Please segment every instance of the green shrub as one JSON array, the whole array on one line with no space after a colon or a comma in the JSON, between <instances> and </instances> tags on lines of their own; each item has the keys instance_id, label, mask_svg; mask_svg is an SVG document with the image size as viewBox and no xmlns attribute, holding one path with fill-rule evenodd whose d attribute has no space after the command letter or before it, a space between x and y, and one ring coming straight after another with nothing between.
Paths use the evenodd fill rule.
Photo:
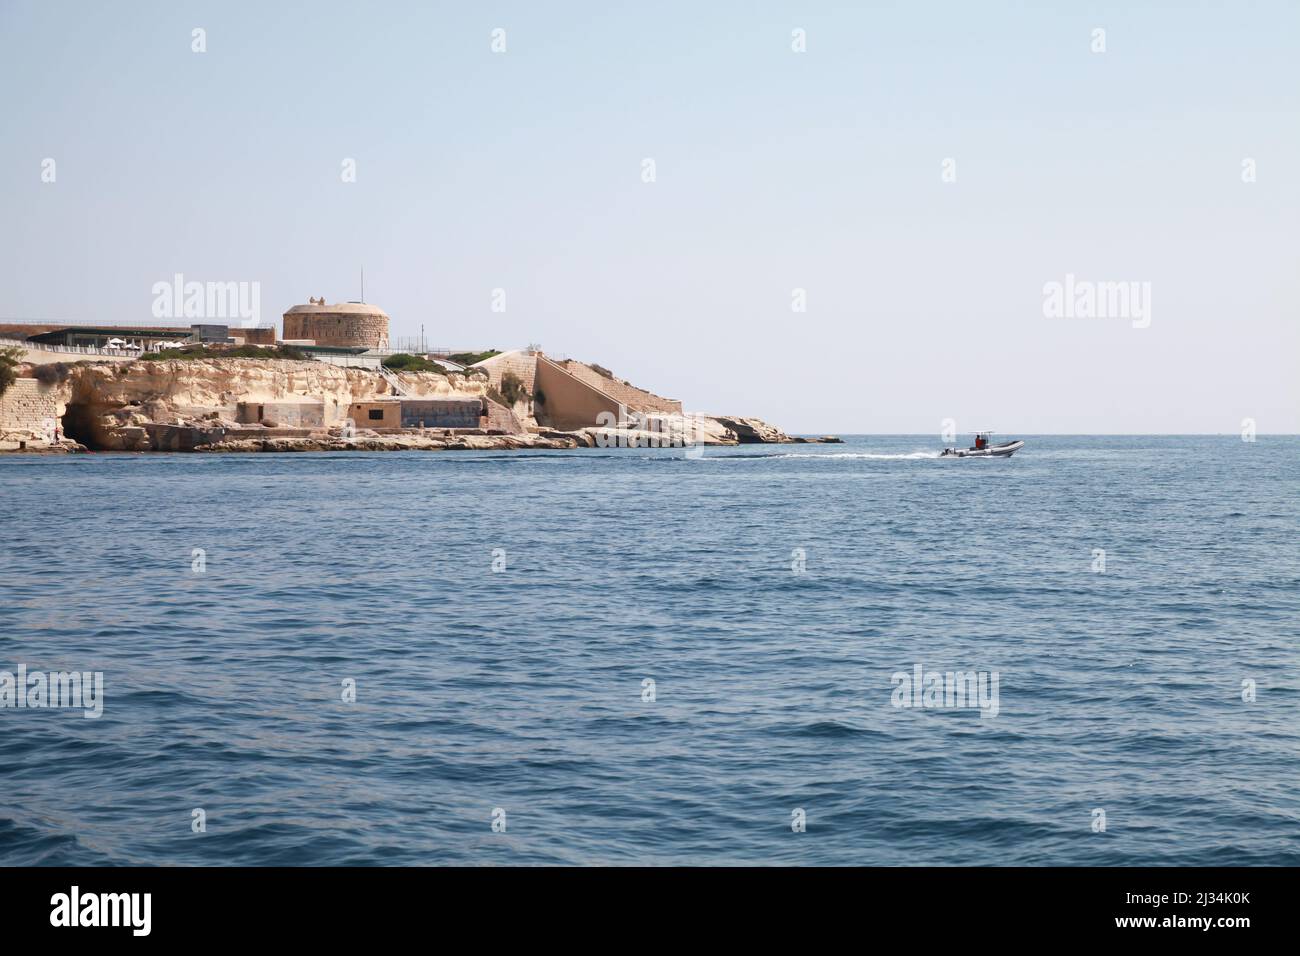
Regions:
<instances>
[{"instance_id":1,"label":"green shrub","mask_svg":"<svg viewBox=\"0 0 1300 956\"><path fill-rule=\"evenodd\" d=\"M480 352L476 352L456 353L448 356L449 360L462 365L473 365L499 354L501 354L499 350L487 350Z\"/></svg>"},{"instance_id":2,"label":"green shrub","mask_svg":"<svg viewBox=\"0 0 1300 956\"><path fill-rule=\"evenodd\" d=\"M512 406L518 401L529 398L529 395L521 379L514 373L510 371L505 371L501 378L500 393L505 397L507 406Z\"/></svg>"},{"instance_id":3,"label":"green shrub","mask_svg":"<svg viewBox=\"0 0 1300 956\"><path fill-rule=\"evenodd\" d=\"M23 351L16 347L5 347L0 349L0 395L4 394L17 379L17 368L23 359Z\"/></svg>"},{"instance_id":4,"label":"green shrub","mask_svg":"<svg viewBox=\"0 0 1300 956\"><path fill-rule=\"evenodd\" d=\"M386 368L393 371L422 372L431 372L446 375L447 371L444 367L432 361L422 357L406 353L397 353L384 359L382 365Z\"/></svg>"},{"instance_id":5,"label":"green shrub","mask_svg":"<svg viewBox=\"0 0 1300 956\"><path fill-rule=\"evenodd\" d=\"M282 346L266 347L251 345L244 345L232 348L207 348L197 344L141 354L140 358L148 361L171 360L189 360L215 358L248 358L303 361L310 359L307 354L292 346Z\"/></svg>"}]
</instances>

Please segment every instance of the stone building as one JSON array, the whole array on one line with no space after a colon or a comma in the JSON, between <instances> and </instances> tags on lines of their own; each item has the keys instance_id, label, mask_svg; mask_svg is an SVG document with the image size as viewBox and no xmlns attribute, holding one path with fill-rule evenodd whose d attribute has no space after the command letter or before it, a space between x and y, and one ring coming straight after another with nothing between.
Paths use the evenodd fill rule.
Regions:
<instances>
[{"instance_id":1,"label":"stone building","mask_svg":"<svg viewBox=\"0 0 1300 956\"><path fill-rule=\"evenodd\" d=\"M428 428L473 429L485 425L483 419L489 415L485 406L486 400L478 396L385 396L352 403L347 413L357 427L377 429Z\"/></svg>"},{"instance_id":2,"label":"stone building","mask_svg":"<svg viewBox=\"0 0 1300 956\"><path fill-rule=\"evenodd\" d=\"M374 349L387 349L389 345L389 317L381 308L365 303L349 302L327 305L317 303L293 306L283 314L283 339L287 342L298 342L320 346L359 347Z\"/></svg>"}]
</instances>

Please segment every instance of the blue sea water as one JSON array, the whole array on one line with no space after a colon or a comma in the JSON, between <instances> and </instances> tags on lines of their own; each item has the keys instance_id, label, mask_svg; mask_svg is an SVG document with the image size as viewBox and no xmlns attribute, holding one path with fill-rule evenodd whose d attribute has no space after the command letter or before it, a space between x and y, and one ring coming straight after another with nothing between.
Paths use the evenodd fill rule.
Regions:
<instances>
[{"instance_id":1,"label":"blue sea water","mask_svg":"<svg viewBox=\"0 0 1300 956\"><path fill-rule=\"evenodd\" d=\"M1011 460L935 460L932 437L877 436L826 446L739 446L691 459L674 450L580 450L569 452L0 457L0 669L103 671L104 715L95 721L73 710L0 709L0 864L1300 864L1300 508L1297 437L1035 437ZM927 670L999 672L998 710L895 707L895 673ZM192 832L193 809L206 811L206 832ZM794 810L805 812L806 833L791 830Z\"/></svg>"}]
</instances>

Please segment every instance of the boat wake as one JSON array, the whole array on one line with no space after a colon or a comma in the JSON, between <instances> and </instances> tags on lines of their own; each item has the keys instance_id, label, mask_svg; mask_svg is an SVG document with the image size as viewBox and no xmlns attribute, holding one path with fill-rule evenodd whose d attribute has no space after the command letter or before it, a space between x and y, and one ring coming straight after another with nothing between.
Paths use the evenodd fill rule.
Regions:
<instances>
[{"instance_id":1,"label":"boat wake","mask_svg":"<svg viewBox=\"0 0 1300 956\"><path fill-rule=\"evenodd\" d=\"M774 455L769 457L799 459L846 459L869 460L911 460L934 459L940 456L940 452L919 451L908 453L851 453L847 452L818 454L814 453L786 453Z\"/></svg>"}]
</instances>

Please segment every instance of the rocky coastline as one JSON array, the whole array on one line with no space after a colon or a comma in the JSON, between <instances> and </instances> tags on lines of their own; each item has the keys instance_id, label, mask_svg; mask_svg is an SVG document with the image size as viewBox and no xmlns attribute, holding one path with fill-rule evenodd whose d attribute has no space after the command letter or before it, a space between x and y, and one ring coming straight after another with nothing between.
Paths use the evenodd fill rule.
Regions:
<instances>
[{"instance_id":1,"label":"rocky coastline","mask_svg":"<svg viewBox=\"0 0 1300 956\"><path fill-rule=\"evenodd\" d=\"M372 369L346 368L322 362L212 357L198 360L137 361L118 363L88 361L19 367L18 387L0 399L21 408L27 419L0 421L0 451L33 454L61 454L93 451L239 453L519 450L625 447L643 448L760 443L839 442L832 436L809 438L790 436L771 424L751 417L681 413L632 414L622 424L562 429L553 427L527 393L508 406L486 373L380 372ZM503 423L510 427L448 428L363 428L345 416L357 402L393 401L396 395L483 402L485 424ZM269 409L300 401L320 404L321 419L312 424L238 421L238 408L263 401Z\"/></svg>"}]
</instances>

